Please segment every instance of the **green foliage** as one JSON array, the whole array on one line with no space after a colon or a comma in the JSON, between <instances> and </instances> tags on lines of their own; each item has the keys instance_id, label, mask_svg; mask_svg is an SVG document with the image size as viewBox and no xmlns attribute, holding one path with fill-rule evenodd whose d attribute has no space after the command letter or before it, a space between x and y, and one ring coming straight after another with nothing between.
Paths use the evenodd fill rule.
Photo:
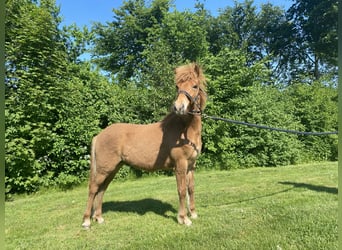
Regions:
<instances>
[{"instance_id":1,"label":"green foliage","mask_svg":"<svg viewBox=\"0 0 342 250\"><path fill-rule=\"evenodd\" d=\"M298 74L310 74L312 78L319 79L324 73L335 71L335 76L337 73L336 69L337 63L337 0L328 0L323 2L318 0L296 0L290 8L286 11L279 7L268 4L261 5L259 9L254 5L253 1L246 0L246 1L236 2L234 7L228 7L222 10L219 16L210 18L207 26L210 51L215 55L222 49L226 47L247 50L251 55L250 61L258 60L265 57L270 60L268 67L273 70L274 82L288 83L298 78Z\"/></svg>"},{"instance_id":2,"label":"green foliage","mask_svg":"<svg viewBox=\"0 0 342 250\"><path fill-rule=\"evenodd\" d=\"M300 121L303 126L305 131L314 131L318 132L323 131L337 131L337 92L336 88L330 86L326 86L324 81L315 81L312 85L298 84L291 85L287 90L287 94L295 105L294 114ZM312 160L337 160L337 135L330 135L332 136L308 137L302 137L298 138L304 143L307 152Z\"/></svg>"},{"instance_id":3,"label":"green foliage","mask_svg":"<svg viewBox=\"0 0 342 250\"><path fill-rule=\"evenodd\" d=\"M47 167L43 160L47 153L51 150L55 136L52 130L53 125L57 120L57 112L59 100L59 87L55 80L61 77L66 64L65 60L66 54L63 50L63 45L58 38L58 18L54 17L58 11L52 1L41 1L39 6L29 1L8 1L6 11L6 28L10 27L10 31L6 38L5 44L6 48L6 132L5 137L6 147L6 191L13 192L33 191L38 188L39 178L47 171Z\"/></svg>"},{"instance_id":4,"label":"green foliage","mask_svg":"<svg viewBox=\"0 0 342 250\"><path fill-rule=\"evenodd\" d=\"M94 30L96 34L94 54L98 56L95 61L104 69L110 72L117 74L120 80L128 79L134 75L134 69L139 68L139 64L143 63L144 59L142 55L146 45L146 41L149 34L149 29L160 23L166 13L169 9L169 0L161 0L153 1L150 6L146 6L144 0L132 1L134 0L130 0L123 3L123 6L119 9L113 10L115 20L105 25L98 23L95 25Z\"/></svg>"},{"instance_id":5,"label":"green foliage","mask_svg":"<svg viewBox=\"0 0 342 250\"><path fill-rule=\"evenodd\" d=\"M230 153L236 155L237 162L236 166L275 166L293 164L300 162L302 157L300 153L302 146L295 135L260 129L229 125L230 131L229 136L234 147ZM301 126L291 112L293 108L293 104L289 103L277 89L263 86L253 86L248 89L248 93L244 96L236 98L232 101L235 108L234 114L232 114L232 119L243 121L256 124L264 124L271 127L292 129L296 130L300 130Z\"/></svg>"},{"instance_id":6,"label":"green foliage","mask_svg":"<svg viewBox=\"0 0 342 250\"><path fill-rule=\"evenodd\" d=\"M250 0L225 9L217 16L211 16L200 2L195 3L195 11L177 11L169 0L143 1L126 0L120 8L114 10L114 20L105 24L98 23L90 30L72 25L68 27L60 27L61 19L54 0L6 0L6 57L5 100L6 193L34 192L43 186L69 188L80 183L89 175L89 147L92 137L108 125L115 122L150 123L161 119L169 112L170 106L176 94L174 86L174 68L183 63L195 61L203 65L208 81L208 99L206 114L276 127L306 131L333 131L337 129L337 99L335 61L335 1L328 1L308 6L304 0L298 0L287 12L269 3L258 8ZM312 137L291 135L207 120L203 120L203 133L204 149L196 167L206 169L217 168L221 169L242 168L254 166L277 166L309 161L337 160L337 136ZM144 176L142 172L123 168L116 178L126 178L133 175ZM312 58L318 58L319 77L312 73ZM93 59L89 62L81 61L80 56L90 51ZM319 19L319 29L313 31L313 20Z\"/></svg>"},{"instance_id":7,"label":"green foliage","mask_svg":"<svg viewBox=\"0 0 342 250\"><path fill-rule=\"evenodd\" d=\"M93 38L93 32L89 31L87 27L85 26L81 28L75 25L77 24L73 24L69 26L64 26L63 25L61 34L63 38L65 46L67 50L68 57L70 62L79 63L80 61L79 57L84 53L87 52L87 49L90 44L90 43Z\"/></svg>"},{"instance_id":8,"label":"green foliage","mask_svg":"<svg viewBox=\"0 0 342 250\"><path fill-rule=\"evenodd\" d=\"M115 95L110 90L108 84L101 75L95 72L91 73L86 65L79 65L80 76L76 77L75 75L62 85L63 87L60 105L58 112L59 119L55 124L53 130L56 135L53 145L53 149L49 157L51 168L57 168L53 171L57 174L78 176L78 183L85 176L89 165L88 149L92 137L99 132L99 128L101 124L110 111L107 108L111 105L107 102L111 95Z\"/></svg>"},{"instance_id":9,"label":"green foliage","mask_svg":"<svg viewBox=\"0 0 342 250\"><path fill-rule=\"evenodd\" d=\"M268 71L262 62L245 68L246 61L246 57L237 51L230 51L227 49L222 51L207 64L211 67L206 69L210 79L209 96L213 96L205 113L236 120L282 128L295 129L300 130L301 126L293 114L293 104L288 101L278 89L262 84L268 81ZM297 140L296 136L252 128L244 127L221 122L205 120L204 131L205 150L204 157L210 159L216 163L209 164L223 168L233 168L241 166L247 167L254 166L274 166L292 164L300 161L300 151L302 147L301 143Z\"/></svg>"},{"instance_id":10,"label":"green foliage","mask_svg":"<svg viewBox=\"0 0 342 250\"><path fill-rule=\"evenodd\" d=\"M304 61L306 66L305 69L311 73L318 80L321 76L322 70L331 67L337 67L337 44L338 4L338 0L328 0L324 1L314 0L297 0L287 12L289 20L294 23L294 34L296 37L296 42L293 46L298 48L297 53L297 57Z\"/></svg>"},{"instance_id":11,"label":"green foliage","mask_svg":"<svg viewBox=\"0 0 342 250\"><path fill-rule=\"evenodd\" d=\"M58 22L58 11L53 6L53 2L42 1L40 5L23 1L22 5L16 6L17 2L8 2L6 25L11 27L11 33L6 38L7 61L6 66L6 149L6 193L36 191L41 185L50 186L54 184L62 186L68 186L79 183L88 173L88 147L92 138L100 129L108 124L108 118L111 112L111 101L115 101L112 97L117 95L113 91L120 89L111 88L107 80L96 71L91 70L91 65L69 63L68 55L61 39L61 31L57 28Z\"/></svg>"}]
</instances>

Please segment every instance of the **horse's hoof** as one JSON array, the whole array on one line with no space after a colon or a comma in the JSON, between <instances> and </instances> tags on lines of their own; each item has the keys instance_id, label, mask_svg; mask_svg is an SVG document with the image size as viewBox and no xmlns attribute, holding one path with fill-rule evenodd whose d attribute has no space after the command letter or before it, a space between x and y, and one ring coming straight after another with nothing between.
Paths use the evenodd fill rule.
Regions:
<instances>
[{"instance_id":1,"label":"horse's hoof","mask_svg":"<svg viewBox=\"0 0 342 250\"><path fill-rule=\"evenodd\" d=\"M84 223L82 225L83 228L86 229L90 229L90 221L84 221Z\"/></svg>"},{"instance_id":2,"label":"horse's hoof","mask_svg":"<svg viewBox=\"0 0 342 250\"><path fill-rule=\"evenodd\" d=\"M99 223L97 224L101 224L104 223L104 219L101 217L96 217L93 219Z\"/></svg>"},{"instance_id":3,"label":"horse's hoof","mask_svg":"<svg viewBox=\"0 0 342 250\"><path fill-rule=\"evenodd\" d=\"M192 224L191 220L187 217L187 216L183 218L179 216L177 218L179 224L183 224L187 226L191 226Z\"/></svg>"},{"instance_id":4,"label":"horse's hoof","mask_svg":"<svg viewBox=\"0 0 342 250\"><path fill-rule=\"evenodd\" d=\"M192 224L192 222L187 216L184 220L184 224L187 226L191 226Z\"/></svg>"},{"instance_id":5,"label":"horse's hoof","mask_svg":"<svg viewBox=\"0 0 342 250\"><path fill-rule=\"evenodd\" d=\"M198 218L198 214L196 212L192 212L194 213L191 213L191 218L193 219L197 219Z\"/></svg>"}]
</instances>

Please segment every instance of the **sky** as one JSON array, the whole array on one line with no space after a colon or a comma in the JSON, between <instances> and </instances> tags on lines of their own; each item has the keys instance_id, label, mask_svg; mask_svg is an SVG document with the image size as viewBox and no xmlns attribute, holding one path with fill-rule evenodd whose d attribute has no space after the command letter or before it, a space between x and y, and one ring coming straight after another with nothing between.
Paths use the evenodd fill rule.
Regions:
<instances>
[{"instance_id":1,"label":"sky","mask_svg":"<svg viewBox=\"0 0 342 250\"><path fill-rule=\"evenodd\" d=\"M122 4L125 0L56 0L56 5L61 7L61 15L63 19L62 25L70 25L74 23L80 27L86 25L90 27L93 22L97 22L104 23L109 22L113 20L113 15L112 8L118 9ZM234 6L234 0L202 0L206 9L214 16L218 14L219 9L223 9L229 6ZM259 6L262 4L269 3L287 9L293 4L292 0L254 0L254 5ZM186 9L192 10L195 4L196 0L173 0L177 10L182 11ZM240 1L237 2L243 2L242 0Z\"/></svg>"}]
</instances>

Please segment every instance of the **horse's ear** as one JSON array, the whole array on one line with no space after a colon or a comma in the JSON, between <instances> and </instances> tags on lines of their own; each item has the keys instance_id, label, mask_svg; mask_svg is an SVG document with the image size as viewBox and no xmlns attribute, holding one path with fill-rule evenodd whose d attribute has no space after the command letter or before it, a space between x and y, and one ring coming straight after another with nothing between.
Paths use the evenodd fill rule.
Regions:
<instances>
[{"instance_id":1,"label":"horse's ear","mask_svg":"<svg viewBox=\"0 0 342 250\"><path fill-rule=\"evenodd\" d=\"M196 72L197 76L200 76L201 72L201 70L200 66L196 63L194 65L194 71Z\"/></svg>"}]
</instances>

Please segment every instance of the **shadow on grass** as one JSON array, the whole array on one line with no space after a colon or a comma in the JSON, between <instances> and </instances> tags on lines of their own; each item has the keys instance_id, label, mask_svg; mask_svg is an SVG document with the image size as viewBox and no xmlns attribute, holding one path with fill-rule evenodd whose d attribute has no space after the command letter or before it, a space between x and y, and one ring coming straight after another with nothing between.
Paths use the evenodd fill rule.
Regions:
<instances>
[{"instance_id":1,"label":"shadow on grass","mask_svg":"<svg viewBox=\"0 0 342 250\"><path fill-rule=\"evenodd\" d=\"M136 213L140 215L143 215L149 212L152 212L156 214L164 217L169 218L169 216L165 213L169 212L176 213L177 211L171 204L163 202L159 200L148 198L149 199L145 199L134 201L118 201L104 202L102 207L103 213L105 213L109 211L120 212L127 212Z\"/></svg>"},{"instance_id":2,"label":"shadow on grass","mask_svg":"<svg viewBox=\"0 0 342 250\"><path fill-rule=\"evenodd\" d=\"M237 201L230 202L224 205L228 205L240 203L247 202L260 199L269 197L273 196L290 191L294 187L290 188L276 192L266 194L262 195L249 198L237 200Z\"/></svg>"},{"instance_id":3,"label":"shadow on grass","mask_svg":"<svg viewBox=\"0 0 342 250\"><path fill-rule=\"evenodd\" d=\"M306 183L301 183L285 181L283 182L279 182L280 184L287 185L291 185L295 188L304 188L315 191L320 192L324 192L334 194L338 194L338 188L332 187L328 187L319 185L315 185Z\"/></svg>"}]
</instances>

